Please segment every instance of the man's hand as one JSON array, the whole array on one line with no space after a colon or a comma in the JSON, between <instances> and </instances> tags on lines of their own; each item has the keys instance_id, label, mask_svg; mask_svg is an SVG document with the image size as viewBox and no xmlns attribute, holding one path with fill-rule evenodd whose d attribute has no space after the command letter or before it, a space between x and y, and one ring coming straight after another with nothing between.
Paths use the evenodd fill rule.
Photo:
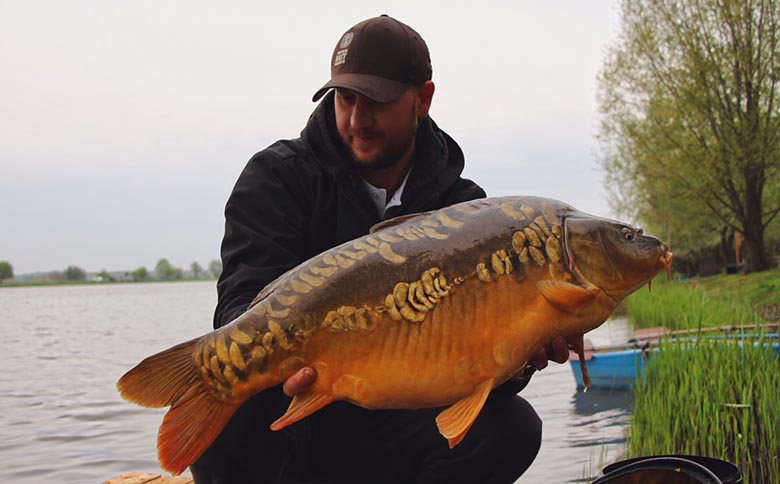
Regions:
<instances>
[{"instance_id":1,"label":"man's hand","mask_svg":"<svg viewBox=\"0 0 780 484\"><path fill-rule=\"evenodd\" d=\"M284 381L283 386L284 393L288 396L291 397L301 394L308 390L313 384L317 376L316 371L310 367L303 367Z\"/></svg>"},{"instance_id":2,"label":"man's hand","mask_svg":"<svg viewBox=\"0 0 780 484\"><path fill-rule=\"evenodd\" d=\"M528 380L535 371L547 368L549 360L558 363L564 363L568 360L570 343L565 337L558 337L551 342L532 356L525 366L510 375L510 379L516 381Z\"/></svg>"},{"instance_id":3,"label":"man's hand","mask_svg":"<svg viewBox=\"0 0 780 484\"><path fill-rule=\"evenodd\" d=\"M531 366L538 370L542 370L548 366L548 361L553 361L557 363L564 363L568 360L569 354L569 343L565 337L558 337L552 341L542 349L537 352L529 361L527 366Z\"/></svg>"}]
</instances>

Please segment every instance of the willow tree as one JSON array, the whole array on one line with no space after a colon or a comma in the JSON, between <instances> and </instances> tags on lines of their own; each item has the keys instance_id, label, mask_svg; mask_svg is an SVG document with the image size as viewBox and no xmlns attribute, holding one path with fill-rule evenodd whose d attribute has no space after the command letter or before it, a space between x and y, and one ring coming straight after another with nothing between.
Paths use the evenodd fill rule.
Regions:
<instances>
[{"instance_id":1,"label":"willow tree","mask_svg":"<svg viewBox=\"0 0 780 484\"><path fill-rule=\"evenodd\" d=\"M765 231L780 212L780 109L778 104L780 72L780 0L622 0L621 5L621 31L609 50L599 78L599 105L602 115L600 134L604 154L601 159L619 211L631 213L685 245L718 238L719 226L742 232L749 252L749 270L759 271L772 266L765 242Z\"/></svg>"}]
</instances>

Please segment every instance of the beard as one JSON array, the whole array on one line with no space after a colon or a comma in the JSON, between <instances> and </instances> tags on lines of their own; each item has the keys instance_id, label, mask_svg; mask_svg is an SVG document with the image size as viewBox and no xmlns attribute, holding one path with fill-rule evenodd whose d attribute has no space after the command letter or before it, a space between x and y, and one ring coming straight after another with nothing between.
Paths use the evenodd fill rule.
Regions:
<instances>
[{"instance_id":1,"label":"beard","mask_svg":"<svg viewBox=\"0 0 780 484\"><path fill-rule=\"evenodd\" d=\"M410 118L407 125L409 129L394 138L387 140L385 144L376 154L372 155L363 152L363 147L349 140L343 140L346 146L348 154L353 165L361 169L371 171L380 171L391 167L398 163L404 154L406 154L415 141L418 121L414 108L410 113ZM368 134L370 139L372 133L355 133L358 134Z\"/></svg>"},{"instance_id":2,"label":"beard","mask_svg":"<svg viewBox=\"0 0 780 484\"><path fill-rule=\"evenodd\" d=\"M415 132L401 140L387 144L376 154L372 156L361 156L358 154L361 150L360 145L355 146L354 144L350 145L347 150L353 164L359 168L371 171L378 171L389 168L395 165L408 150L415 140Z\"/></svg>"}]
</instances>

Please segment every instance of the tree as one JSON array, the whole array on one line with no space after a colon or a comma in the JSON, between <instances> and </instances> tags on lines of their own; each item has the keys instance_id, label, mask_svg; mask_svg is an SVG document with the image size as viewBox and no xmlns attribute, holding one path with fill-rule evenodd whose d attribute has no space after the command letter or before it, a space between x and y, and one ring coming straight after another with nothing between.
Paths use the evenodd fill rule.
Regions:
<instances>
[{"instance_id":1,"label":"tree","mask_svg":"<svg viewBox=\"0 0 780 484\"><path fill-rule=\"evenodd\" d=\"M104 282L115 282L116 280L107 270L103 269L96 275Z\"/></svg>"},{"instance_id":2,"label":"tree","mask_svg":"<svg viewBox=\"0 0 780 484\"><path fill-rule=\"evenodd\" d=\"M8 261L2 260L4 261L0 261L0 284L4 280L8 279L12 279L14 276L13 271L13 267Z\"/></svg>"},{"instance_id":3,"label":"tree","mask_svg":"<svg viewBox=\"0 0 780 484\"><path fill-rule=\"evenodd\" d=\"M221 274L223 268L222 263L219 259L214 259L209 262L209 271L215 278L219 278Z\"/></svg>"},{"instance_id":4,"label":"tree","mask_svg":"<svg viewBox=\"0 0 780 484\"><path fill-rule=\"evenodd\" d=\"M148 271L144 265L131 272L130 276L134 282L141 282L146 281L149 277Z\"/></svg>"},{"instance_id":5,"label":"tree","mask_svg":"<svg viewBox=\"0 0 780 484\"><path fill-rule=\"evenodd\" d=\"M692 0L680 3L674 0L623 0L621 7L621 35L610 50L599 78L599 106L603 116L600 133L604 154L601 160L613 193L613 205L620 205L624 214L628 211L690 248L717 240L723 228L743 233L749 253L749 270L758 271L772 267L765 240L767 230L780 212L780 6L780 0Z\"/></svg>"},{"instance_id":6,"label":"tree","mask_svg":"<svg viewBox=\"0 0 780 484\"><path fill-rule=\"evenodd\" d=\"M181 279L183 275L181 269L173 267L170 263L166 258L161 258L156 265L155 272L157 279L164 280L170 280Z\"/></svg>"},{"instance_id":7,"label":"tree","mask_svg":"<svg viewBox=\"0 0 780 484\"><path fill-rule=\"evenodd\" d=\"M193 274L193 277L196 279L200 278L202 273L203 273L203 268L196 262L192 262L190 267Z\"/></svg>"},{"instance_id":8,"label":"tree","mask_svg":"<svg viewBox=\"0 0 780 484\"><path fill-rule=\"evenodd\" d=\"M63 272L65 279L69 281L82 281L86 279L86 273L83 269L79 267L74 265L69 265Z\"/></svg>"}]
</instances>

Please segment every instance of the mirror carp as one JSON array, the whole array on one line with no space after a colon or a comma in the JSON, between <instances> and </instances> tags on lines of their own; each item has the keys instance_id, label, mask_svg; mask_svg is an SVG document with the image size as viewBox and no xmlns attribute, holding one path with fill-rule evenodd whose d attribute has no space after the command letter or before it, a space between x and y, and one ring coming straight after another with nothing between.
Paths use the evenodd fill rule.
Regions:
<instances>
[{"instance_id":1,"label":"mirror carp","mask_svg":"<svg viewBox=\"0 0 780 484\"><path fill-rule=\"evenodd\" d=\"M449 406L436 419L439 430L453 448L463 439L480 411L490 391L523 367L532 355L558 336L573 337L584 369L582 334L602 324L625 297L651 280L664 267L668 274L673 256L664 243L634 227L618 221L592 216L553 199L517 196L475 200L428 213L401 217L377 225L370 234L333 248L292 269L264 288L243 314L224 327L146 358L118 380L117 387L123 398L144 407L169 407L158 433L158 457L163 468L179 475L207 449L240 405L256 393L280 383L303 366L313 367L318 375L310 392L294 397L286 413L270 426L275 431L292 424L340 399L371 409L404 409Z\"/></svg>"}]
</instances>

